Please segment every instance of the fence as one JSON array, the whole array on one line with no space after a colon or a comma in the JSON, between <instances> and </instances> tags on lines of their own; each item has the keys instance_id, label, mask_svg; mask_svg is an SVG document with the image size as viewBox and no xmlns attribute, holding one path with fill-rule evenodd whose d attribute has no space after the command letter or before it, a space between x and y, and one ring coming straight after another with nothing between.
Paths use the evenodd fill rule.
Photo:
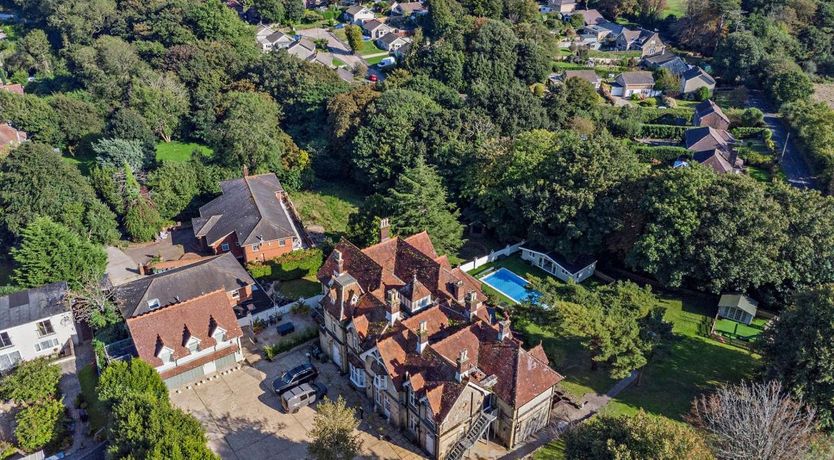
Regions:
<instances>
[{"instance_id":1,"label":"fence","mask_svg":"<svg viewBox=\"0 0 834 460\"><path fill-rule=\"evenodd\" d=\"M480 257L478 257L469 262L463 264L459 267L462 271L467 272L484 265L493 262L499 258L511 255L519 251L519 248L527 241L523 241L512 245L508 245L504 248L498 251L491 251L490 254Z\"/></svg>"}]
</instances>

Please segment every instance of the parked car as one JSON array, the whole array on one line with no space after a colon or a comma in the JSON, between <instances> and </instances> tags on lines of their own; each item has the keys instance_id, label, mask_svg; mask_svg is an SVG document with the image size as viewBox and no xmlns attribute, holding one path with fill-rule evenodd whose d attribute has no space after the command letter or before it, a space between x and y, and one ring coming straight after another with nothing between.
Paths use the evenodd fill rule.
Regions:
<instances>
[{"instance_id":1,"label":"parked car","mask_svg":"<svg viewBox=\"0 0 834 460\"><path fill-rule=\"evenodd\" d=\"M396 64L396 60L394 57L388 56L390 57L383 58L377 65L378 68L383 69L392 66Z\"/></svg>"},{"instance_id":2,"label":"parked car","mask_svg":"<svg viewBox=\"0 0 834 460\"><path fill-rule=\"evenodd\" d=\"M373 74L371 74L368 78L369 81L373 82L377 82L378 80L378 79L377 75Z\"/></svg>"},{"instance_id":3,"label":"parked car","mask_svg":"<svg viewBox=\"0 0 834 460\"><path fill-rule=\"evenodd\" d=\"M288 390L281 394L281 404L285 412L290 413L298 412L299 409L320 400L327 394L327 388L323 385L315 383L311 384L305 383Z\"/></svg>"},{"instance_id":4,"label":"parked car","mask_svg":"<svg viewBox=\"0 0 834 460\"><path fill-rule=\"evenodd\" d=\"M273 381L272 386L273 389L276 394L280 395L284 392L303 384L314 381L318 375L317 369L311 363L307 363L298 366L290 370L285 372L279 377Z\"/></svg>"}]
</instances>

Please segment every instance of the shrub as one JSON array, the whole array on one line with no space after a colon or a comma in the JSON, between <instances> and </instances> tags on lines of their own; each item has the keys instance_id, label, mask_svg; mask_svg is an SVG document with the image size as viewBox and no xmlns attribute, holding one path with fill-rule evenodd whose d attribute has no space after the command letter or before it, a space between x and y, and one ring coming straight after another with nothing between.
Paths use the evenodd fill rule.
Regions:
<instances>
[{"instance_id":1,"label":"shrub","mask_svg":"<svg viewBox=\"0 0 834 460\"><path fill-rule=\"evenodd\" d=\"M644 124L641 129L640 137L655 139L669 139L683 141L687 127L674 125L664 125Z\"/></svg>"},{"instance_id":2,"label":"shrub","mask_svg":"<svg viewBox=\"0 0 834 460\"><path fill-rule=\"evenodd\" d=\"M755 127L737 127L730 130L731 134L737 139L746 139L761 136L764 140L765 132L770 132L769 128Z\"/></svg>"},{"instance_id":3,"label":"shrub","mask_svg":"<svg viewBox=\"0 0 834 460\"><path fill-rule=\"evenodd\" d=\"M683 147L671 146L638 146L635 151L641 162L648 162L659 161L663 163L671 163L680 157L691 158L692 152Z\"/></svg>"},{"instance_id":4,"label":"shrub","mask_svg":"<svg viewBox=\"0 0 834 460\"><path fill-rule=\"evenodd\" d=\"M323 263L323 254L321 250L316 248L290 252L289 253L265 263L253 263L247 264L247 268L254 278L261 278L269 280L276 280L285 281L299 279L309 275L315 274Z\"/></svg>"},{"instance_id":5,"label":"shrub","mask_svg":"<svg viewBox=\"0 0 834 460\"><path fill-rule=\"evenodd\" d=\"M26 407L19 412L15 418L17 423L15 434L20 448L28 452L36 451L55 439L59 433L59 423L64 412L64 407L62 401L48 398L34 405Z\"/></svg>"},{"instance_id":6,"label":"shrub","mask_svg":"<svg viewBox=\"0 0 834 460\"><path fill-rule=\"evenodd\" d=\"M267 360L272 361L279 353L278 348L279 350L278 344L273 344L269 345L265 345L263 348L264 355Z\"/></svg>"},{"instance_id":7,"label":"shrub","mask_svg":"<svg viewBox=\"0 0 834 460\"><path fill-rule=\"evenodd\" d=\"M61 372L59 367L51 363L45 358L40 358L35 360L23 362L14 372L0 381L0 395L18 403L31 404L47 399L56 395Z\"/></svg>"},{"instance_id":8,"label":"shrub","mask_svg":"<svg viewBox=\"0 0 834 460\"><path fill-rule=\"evenodd\" d=\"M699 87L694 94L695 99L698 101L704 101L710 98L711 96L711 92L709 88L705 87Z\"/></svg>"},{"instance_id":9,"label":"shrub","mask_svg":"<svg viewBox=\"0 0 834 460\"><path fill-rule=\"evenodd\" d=\"M764 115L762 111L757 108L752 107L746 109L741 113L740 118L740 122L742 126L751 127L761 127L764 123Z\"/></svg>"}]
</instances>

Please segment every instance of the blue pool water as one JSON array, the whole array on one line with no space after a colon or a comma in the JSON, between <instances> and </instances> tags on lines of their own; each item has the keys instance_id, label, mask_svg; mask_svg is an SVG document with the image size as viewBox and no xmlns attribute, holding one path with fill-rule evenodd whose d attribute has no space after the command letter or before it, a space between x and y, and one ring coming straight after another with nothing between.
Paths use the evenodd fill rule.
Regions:
<instances>
[{"instance_id":1,"label":"blue pool water","mask_svg":"<svg viewBox=\"0 0 834 460\"><path fill-rule=\"evenodd\" d=\"M521 303L526 300L531 300L535 301L541 294L537 291L527 289L529 282L513 272L503 267L498 270L482 278L481 281L515 301L517 303Z\"/></svg>"}]
</instances>

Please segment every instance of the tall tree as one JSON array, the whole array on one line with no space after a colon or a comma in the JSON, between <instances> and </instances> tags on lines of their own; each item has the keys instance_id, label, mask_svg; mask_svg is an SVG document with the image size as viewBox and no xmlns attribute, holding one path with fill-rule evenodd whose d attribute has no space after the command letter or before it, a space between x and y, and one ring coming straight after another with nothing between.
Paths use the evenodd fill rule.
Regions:
<instances>
[{"instance_id":1,"label":"tall tree","mask_svg":"<svg viewBox=\"0 0 834 460\"><path fill-rule=\"evenodd\" d=\"M350 460L358 455L362 442L354 432L359 424L353 408L347 406L343 398L340 396L335 402L327 399L318 404L316 414L313 423L313 428L310 433L312 440L308 447L309 454L317 460Z\"/></svg>"},{"instance_id":2,"label":"tall tree","mask_svg":"<svg viewBox=\"0 0 834 460\"><path fill-rule=\"evenodd\" d=\"M829 376L834 375L834 351L830 337L834 336L834 285L828 284L799 292L780 315L774 326L767 331L761 343L765 364L765 376L781 382L785 389L817 411L817 418L821 426L827 430L834 428L834 387Z\"/></svg>"},{"instance_id":3,"label":"tall tree","mask_svg":"<svg viewBox=\"0 0 834 460\"><path fill-rule=\"evenodd\" d=\"M62 401L49 397L24 408L15 416L16 425L15 434L19 445L24 451L33 452L44 447L55 439L61 433L60 426L65 409Z\"/></svg>"},{"instance_id":4,"label":"tall tree","mask_svg":"<svg viewBox=\"0 0 834 460\"><path fill-rule=\"evenodd\" d=\"M363 45L362 34L360 27L352 24L345 27L345 31L348 43L351 49L351 51L355 54L361 50Z\"/></svg>"},{"instance_id":5,"label":"tall tree","mask_svg":"<svg viewBox=\"0 0 834 460\"><path fill-rule=\"evenodd\" d=\"M19 247L13 248L11 254L16 266L12 275L13 281L23 287L35 287L52 282L67 281L72 287L78 287L85 279L100 279L104 272L107 260L106 254L103 248L79 237L69 229L47 217L38 217L23 230Z\"/></svg>"},{"instance_id":6,"label":"tall tree","mask_svg":"<svg viewBox=\"0 0 834 460\"><path fill-rule=\"evenodd\" d=\"M146 169L153 160L153 157L140 140L112 139L103 138L93 143L92 150L97 154L96 161L100 166L108 168L123 168L126 164L132 169L138 171L142 171Z\"/></svg>"},{"instance_id":7,"label":"tall tree","mask_svg":"<svg viewBox=\"0 0 834 460\"><path fill-rule=\"evenodd\" d=\"M0 381L0 394L5 399L14 401L20 404L30 405L54 396L61 377L61 369L46 358L40 358L29 361L24 361L8 375Z\"/></svg>"},{"instance_id":8,"label":"tall tree","mask_svg":"<svg viewBox=\"0 0 834 460\"><path fill-rule=\"evenodd\" d=\"M188 92L173 73L158 75L152 75L144 79L134 81L130 94L130 105L141 113L149 123L155 133L165 142L170 142L173 135L179 127L181 119L186 113L189 107Z\"/></svg>"},{"instance_id":9,"label":"tall tree","mask_svg":"<svg viewBox=\"0 0 834 460\"><path fill-rule=\"evenodd\" d=\"M719 459L748 460L787 460L809 458L815 432L815 412L787 395L778 381L766 383L742 383L738 385L721 387L714 393L698 397L693 403L692 412L688 420L707 434L707 441Z\"/></svg>"},{"instance_id":10,"label":"tall tree","mask_svg":"<svg viewBox=\"0 0 834 460\"><path fill-rule=\"evenodd\" d=\"M281 158L284 153L283 132L279 126L282 114L280 108L270 96L264 93L242 92L232 92L227 95L217 134L218 138L215 151L222 153L220 159L228 166L238 166L245 165L254 171L281 171Z\"/></svg>"}]
</instances>

